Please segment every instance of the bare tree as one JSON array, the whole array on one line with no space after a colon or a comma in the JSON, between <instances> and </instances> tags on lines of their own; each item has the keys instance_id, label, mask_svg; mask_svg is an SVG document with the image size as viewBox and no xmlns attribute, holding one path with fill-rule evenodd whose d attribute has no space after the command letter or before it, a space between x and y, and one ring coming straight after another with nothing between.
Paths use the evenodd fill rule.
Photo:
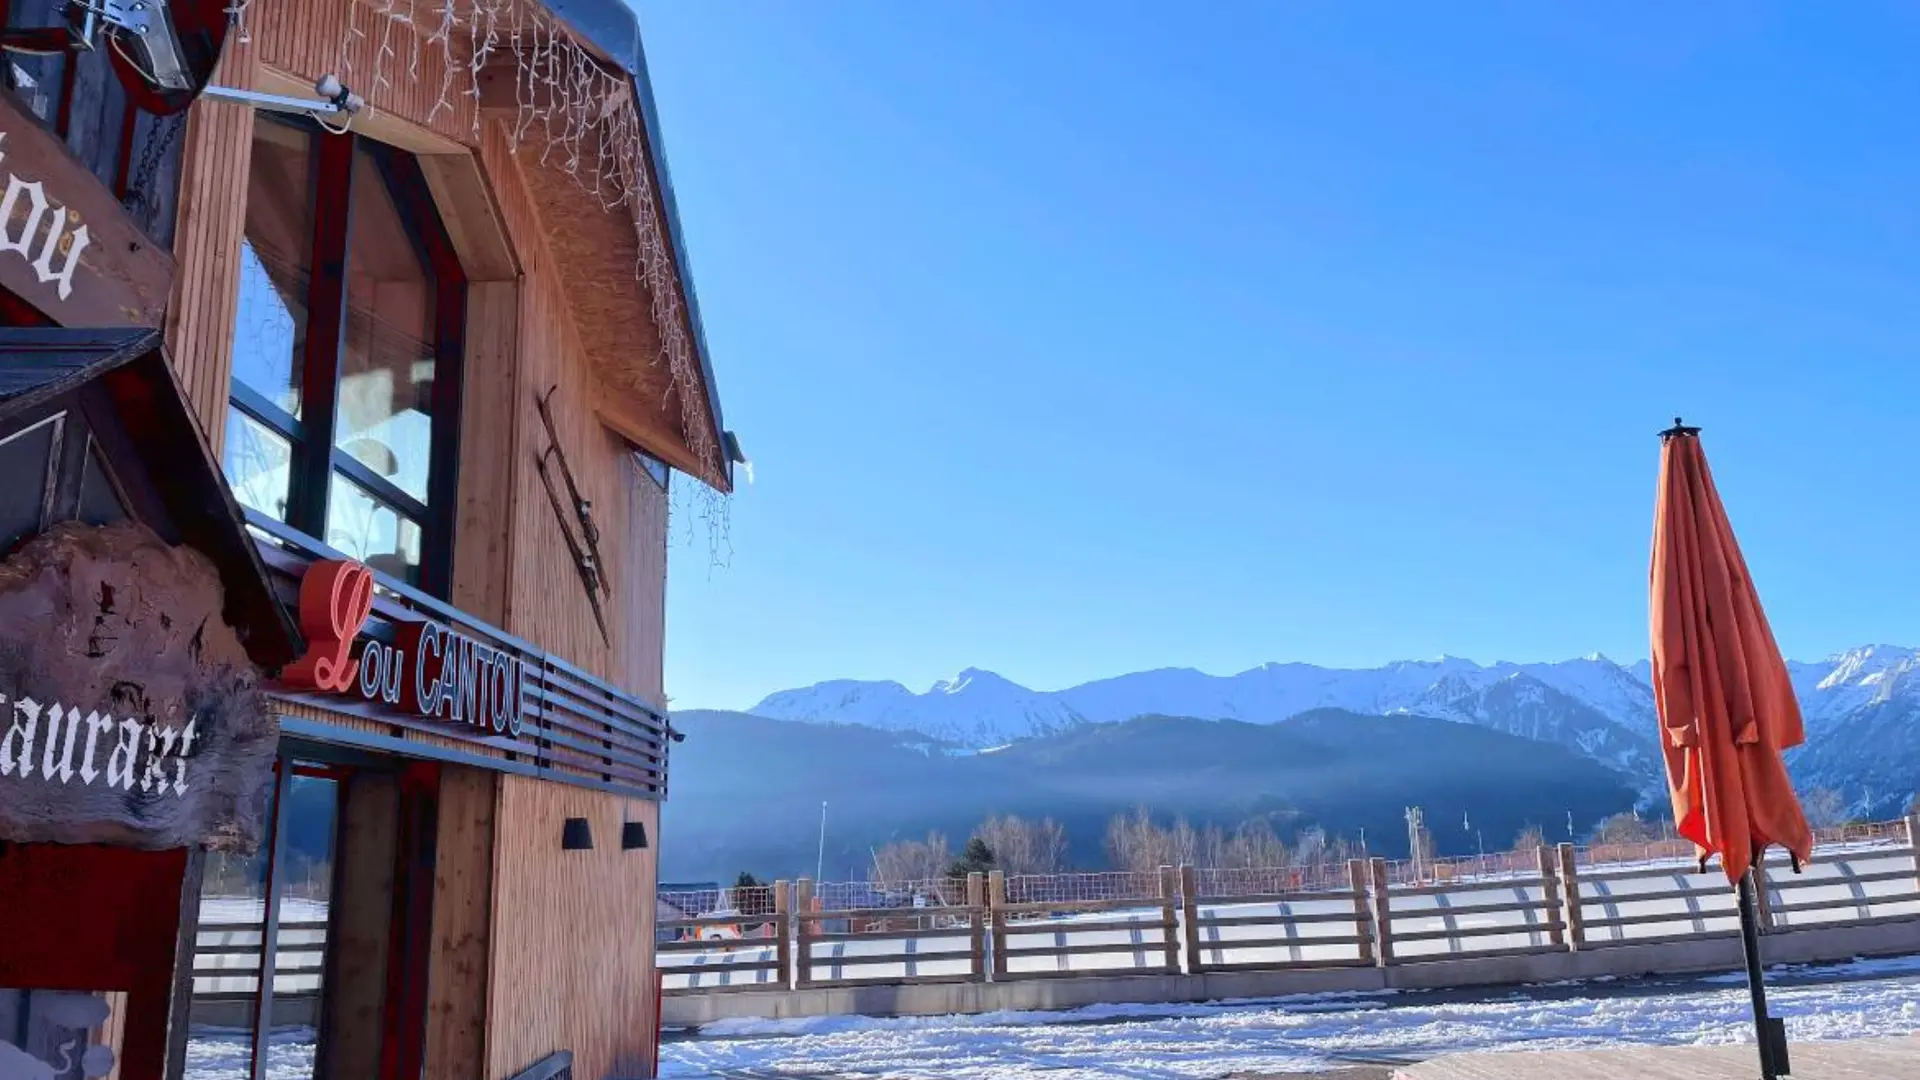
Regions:
<instances>
[{"instance_id":1,"label":"bare tree","mask_svg":"<svg viewBox=\"0 0 1920 1080\"><path fill-rule=\"evenodd\" d=\"M1604 819L1596 831L1595 838L1599 843L1614 844L1625 844L1646 843L1656 839L1657 835L1651 827L1631 812L1621 812Z\"/></svg>"},{"instance_id":2,"label":"bare tree","mask_svg":"<svg viewBox=\"0 0 1920 1080\"><path fill-rule=\"evenodd\" d=\"M1201 850L1201 837L1185 819L1178 819L1169 827L1162 827L1155 823L1146 807L1140 807L1131 814L1114 817L1109 823L1106 845L1110 864L1117 869L1148 873L1157 871L1159 867L1193 864Z\"/></svg>"},{"instance_id":3,"label":"bare tree","mask_svg":"<svg viewBox=\"0 0 1920 1080\"><path fill-rule=\"evenodd\" d=\"M1822 787L1809 790L1801 799L1803 812L1809 826L1815 829L1829 829L1845 824L1849 816L1845 800L1839 792L1831 788Z\"/></svg>"},{"instance_id":4,"label":"bare tree","mask_svg":"<svg viewBox=\"0 0 1920 1080\"><path fill-rule=\"evenodd\" d=\"M1009 815L988 817L973 833L974 838L981 839L994 854L997 866L1007 874L1039 874L1058 873L1065 869L1067 860L1067 844L1064 826L1050 818L1032 821Z\"/></svg>"},{"instance_id":5,"label":"bare tree","mask_svg":"<svg viewBox=\"0 0 1920 1080\"><path fill-rule=\"evenodd\" d=\"M1513 847L1514 852L1522 854L1529 854L1546 845L1544 830L1538 826L1529 824L1522 829L1516 837Z\"/></svg>"},{"instance_id":6,"label":"bare tree","mask_svg":"<svg viewBox=\"0 0 1920 1080\"><path fill-rule=\"evenodd\" d=\"M930 880L942 876L953 861L946 836L937 832L929 832L925 840L905 840L888 843L874 852L872 878L875 882L896 883Z\"/></svg>"},{"instance_id":7,"label":"bare tree","mask_svg":"<svg viewBox=\"0 0 1920 1080\"><path fill-rule=\"evenodd\" d=\"M1229 835L1215 825L1201 834L1199 866L1218 868L1269 868L1286 865L1287 850L1265 817L1256 817L1243 822Z\"/></svg>"},{"instance_id":8,"label":"bare tree","mask_svg":"<svg viewBox=\"0 0 1920 1080\"><path fill-rule=\"evenodd\" d=\"M1318 826L1311 826L1297 834L1293 848L1293 864L1308 867L1318 866L1326 862L1331 854L1330 843L1324 829Z\"/></svg>"}]
</instances>

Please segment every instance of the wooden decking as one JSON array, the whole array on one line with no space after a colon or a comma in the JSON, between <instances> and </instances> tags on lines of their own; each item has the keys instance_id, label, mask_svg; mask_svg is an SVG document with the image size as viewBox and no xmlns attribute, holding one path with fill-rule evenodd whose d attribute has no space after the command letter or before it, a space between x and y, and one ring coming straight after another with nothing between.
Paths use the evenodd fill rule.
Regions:
<instances>
[{"instance_id":1,"label":"wooden decking","mask_svg":"<svg viewBox=\"0 0 1920 1080\"><path fill-rule=\"evenodd\" d=\"M1641 1047L1588 1051L1470 1053L1446 1056L1398 1070L1396 1080L1673 1080L1753 1080L1760 1075L1756 1049L1751 1045L1707 1047ZM1920 1076L1920 1037L1824 1042L1796 1042L1789 1046L1793 1080L1890 1080Z\"/></svg>"}]
</instances>

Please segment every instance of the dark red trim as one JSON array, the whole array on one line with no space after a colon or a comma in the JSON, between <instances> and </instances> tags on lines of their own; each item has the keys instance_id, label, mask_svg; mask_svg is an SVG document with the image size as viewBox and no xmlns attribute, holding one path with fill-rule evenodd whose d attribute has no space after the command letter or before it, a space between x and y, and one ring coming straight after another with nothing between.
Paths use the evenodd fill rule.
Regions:
<instances>
[{"instance_id":1,"label":"dark red trim","mask_svg":"<svg viewBox=\"0 0 1920 1080\"><path fill-rule=\"evenodd\" d=\"M186 849L151 852L102 845L0 844L0 921L23 931L0 935L0 986L81 992L124 991L127 995L119 1074L122 1080L162 1080L167 1053L169 1008L173 993L181 886L187 863Z\"/></svg>"}]
</instances>

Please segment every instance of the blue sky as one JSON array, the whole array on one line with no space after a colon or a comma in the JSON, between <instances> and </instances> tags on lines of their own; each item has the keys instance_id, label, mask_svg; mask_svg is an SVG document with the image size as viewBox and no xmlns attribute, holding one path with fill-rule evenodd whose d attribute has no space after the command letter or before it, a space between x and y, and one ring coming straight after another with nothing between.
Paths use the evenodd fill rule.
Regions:
<instances>
[{"instance_id":1,"label":"blue sky","mask_svg":"<svg viewBox=\"0 0 1920 1080\"><path fill-rule=\"evenodd\" d=\"M1272 659L1362 666L1445 653L1493 661L1646 654L1645 585L1659 431L1677 411L1698 424L1785 652L1804 659L1872 641L1919 643L1920 341L1920 8L1887 3L1611 5L1212 2L1187 9L1127 2L641 2L642 25L723 403L758 473L732 504L730 562L714 569L700 542L673 550L666 684L676 706L748 707L769 691L836 677L897 679L915 688L972 665L1045 689L1150 666L1232 672Z\"/></svg>"}]
</instances>

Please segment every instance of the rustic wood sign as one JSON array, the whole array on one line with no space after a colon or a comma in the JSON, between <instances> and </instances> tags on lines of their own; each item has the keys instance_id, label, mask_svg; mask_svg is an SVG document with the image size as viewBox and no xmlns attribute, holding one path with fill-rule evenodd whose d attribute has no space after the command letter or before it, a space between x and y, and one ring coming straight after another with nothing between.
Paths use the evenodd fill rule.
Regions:
<instances>
[{"instance_id":1,"label":"rustic wood sign","mask_svg":"<svg viewBox=\"0 0 1920 1080\"><path fill-rule=\"evenodd\" d=\"M252 852L262 836L279 728L251 661L222 617L223 591L214 564L191 548L169 546L143 525L124 522L103 527L65 522L39 535L0 565L0 839L23 842L101 843L158 849L203 845L215 850Z\"/></svg>"},{"instance_id":2,"label":"rustic wood sign","mask_svg":"<svg viewBox=\"0 0 1920 1080\"><path fill-rule=\"evenodd\" d=\"M108 189L54 136L4 92L0 90L0 284L63 326L160 326L172 287L175 265L170 255L139 231Z\"/></svg>"}]
</instances>

